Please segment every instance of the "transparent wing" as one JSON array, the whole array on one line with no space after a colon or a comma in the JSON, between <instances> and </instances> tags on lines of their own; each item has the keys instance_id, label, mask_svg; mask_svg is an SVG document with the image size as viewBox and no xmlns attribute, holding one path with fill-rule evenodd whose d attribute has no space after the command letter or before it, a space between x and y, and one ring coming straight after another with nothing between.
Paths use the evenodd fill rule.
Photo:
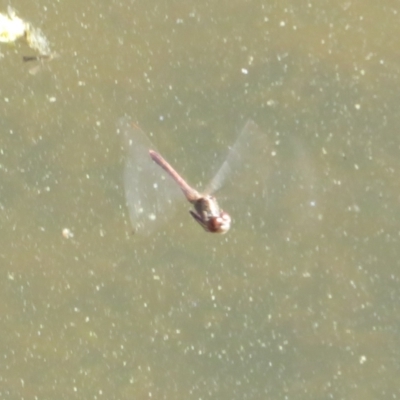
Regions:
<instances>
[{"instance_id":1,"label":"transparent wing","mask_svg":"<svg viewBox=\"0 0 400 400\"><path fill-rule=\"evenodd\" d=\"M126 201L132 226L135 232L146 235L152 232L163 223L170 219L177 199L184 197L177 186L156 163L152 161L149 154L149 150L154 148L151 142L142 130L138 126L133 123L129 117L119 119L117 131L121 138L122 145L125 152L124 179L124 185Z\"/></svg>"},{"instance_id":2,"label":"transparent wing","mask_svg":"<svg viewBox=\"0 0 400 400\"><path fill-rule=\"evenodd\" d=\"M226 159L214 177L206 188L206 193L213 193L220 189L223 184L227 181L233 184L237 193L240 193L241 189L248 191L249 186L257 185L262 185L267 175L267 161L270 156L268 152L270 148L267 135L260 131L259 127L252 120L248 120L239 135L235 143L230 149Z\"/></svg>"}]
</instances>

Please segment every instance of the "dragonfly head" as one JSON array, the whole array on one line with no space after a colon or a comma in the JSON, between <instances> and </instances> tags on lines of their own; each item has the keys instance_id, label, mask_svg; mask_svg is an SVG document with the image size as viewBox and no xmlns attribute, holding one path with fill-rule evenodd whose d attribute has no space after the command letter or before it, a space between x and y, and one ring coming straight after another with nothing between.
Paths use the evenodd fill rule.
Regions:
<instances>
[{"instance_id":1,"label":"dragonfly head","mask_svg":"<svg viewBox=\"0 0 400 400\"><path fill-rule=\"evenodd\" d=\"M208 229L210 232L217 233L225 234L230 228L231 223L231 219L230 215L225 212L221 210L221 212L219 216L210 218L208 222Z\"/></svg>"},{"instance_id":2,"label":"dragonfly head","mask_svg":"<svg viewBox=\"0 0 400 400\"><path fill-rule=\"evenodd\" d=\"M223 234L227 232L230 228L231 221L231 217L225 212L221 210L218 216L210 216L206 219L203 218L194 211L190 210L190 213L197 223L198 222L205 230L212 233L219 233Z\"/></svg>"}]
</instances>

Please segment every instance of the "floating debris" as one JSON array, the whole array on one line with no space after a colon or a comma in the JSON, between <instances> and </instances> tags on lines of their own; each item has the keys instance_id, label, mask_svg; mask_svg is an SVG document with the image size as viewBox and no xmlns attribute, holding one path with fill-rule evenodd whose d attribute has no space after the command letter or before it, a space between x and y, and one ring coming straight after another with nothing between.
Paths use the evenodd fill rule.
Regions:
<instances>
[{"instance_id":1,"label":"floating debris","mask_svg":"<svg viewBox=\"0 0 400 400\"><path fill-rule=\"evenodd\" d=\"M33 28L30 24L27 29L25 35L28 45L42 56L51 56L51 52L50 47L48 41L41 30L37 28Z\"/></svg>"},{"instance_id":2,"label":"floating debris","mask_svg":"<svg viewBox=\"0 0 400 400\"><path fill-rule=\"evenodd\" d=\"M0 12L0 42L11 43L24 36L25 36L28 27L26 22L16 16L15 11L9 6L7 11L7 15Z\"/></svg>"},{"instance_id":3,"label":"floating debris","mask_svg":"<svg viewBox=\"0 0 400 400\"><path fill-rule=\"evenodd\" d=\"M0 13L0 42L8 43L12 43L20 39L24 39L32 50L38 53L38 55L32 56L24 56L23 61L48 61L56 57L57 55L51 51L49 43L47 39L41 30L32 26L30 23L23 20L17 16L15 11L8 5L7 14Z\"/></svg>"},{"instance_id":4,"label":"floating debris","mask_svg":"<svg viewBox=\"0 0 400 400\"><path fill-rule=\"evenodd\" d=\"M30 56L23 56L23 61L26 62L31 62L31 61L35 62L39 62L39 64L38 64L33 67L29 69L29 73L33 75L34 75L40 70L44 63L48 62L54 59L59 57L59 55L55 53L47 55L43 54L42 54Z\"/></svg>"},{"instance_id":5,"label":"floating debris","mask_svg":"<svg viewBox=\"0 0 400 400\"><path fill-rule=\"evenodd\" d=\"M24 62L37 61L46 61L52 58L51 57L50 55L35 55L33 56L23 56L23 60Z\"/></svg>"}]
</instances>

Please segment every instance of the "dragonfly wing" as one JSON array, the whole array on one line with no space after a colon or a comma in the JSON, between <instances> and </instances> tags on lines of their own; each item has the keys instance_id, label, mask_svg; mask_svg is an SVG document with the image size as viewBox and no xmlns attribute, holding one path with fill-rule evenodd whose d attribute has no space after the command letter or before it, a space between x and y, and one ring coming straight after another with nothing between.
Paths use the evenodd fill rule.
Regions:
<instances>
[{"instance_id":1,"label":"dragonfly wing","mask_svg":"<svg viewBox=\"0 0 400 400\"><path fill-rule=\"evenodd\" d=\"M258 180L262 180L265 173L265 161L268 157L268 138L252 120L248 120L239 135L235 143L230 149L226 159L214 177L206 188L206 193L213 193L220 189L223 184L227 180L235 184L236 190L240 191L240 186L244 187L253 180L255 184L259 184Z\"/></svg>"},{"instance_id":2,"label":"dragonfly wing","mask_svg":"<svg viewBox=\"0 0 400 400\"><path fill-rule=\"evenodd\" d=\"M154 148L151 142L143 131L138 126L133 123L129 117L124 117L119 120L117 129L118 133L121 137L122 146L125 152L124 175L124 186L126 201L129 212L131 223L135 233L149 234L170 218L173 211L175 200L183 196L179 189L159 166L153 162L149 154L149 150Z\"/></svg>"}]
</instances>

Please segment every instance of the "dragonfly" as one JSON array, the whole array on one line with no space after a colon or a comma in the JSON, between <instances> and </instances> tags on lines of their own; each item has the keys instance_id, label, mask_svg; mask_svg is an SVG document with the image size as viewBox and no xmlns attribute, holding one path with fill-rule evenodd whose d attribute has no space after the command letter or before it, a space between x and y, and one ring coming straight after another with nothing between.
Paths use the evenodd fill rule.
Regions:
<instances>
[{"instance_id":1,"label":"dragonfly","mask_svg":"<svg viewBox=\"0 0 400 400\"><path fill-rule=\"evenodd\" d=\"M238 172L251 169L254 164L249 162L258 154L263 154L266 149L266 137L252 120L248 120L221 166L204 191L199 191L193 188L171 165L154 147L147 135L127 116L118 121L118 132L122 138L122 145L125 151L124 180L125 195L131 221L134 232L149 233L161 223L166 223L171 217L171 213L167 211L177 202L178 196L182 197L182 192L193 208L189 211L194 220L207 232L224 234L229 231L232 220L229 214L220 207L214 195L230 177L238 187L241 183L237 181ZM254 171L248 171L255 176L260 176ZM260 161L259 156L254 158L256 163ZM262 165L258 165L258 170L263 171Z\"/></svg>"},{"instance_id":2,"label":"dragonfly","mask_svg":"<svg viewBox=\"0 0 400 400\"><path fill-rule=\"evenodd\" d=\"M201 194L187 183L176 171L160 154L153 150L149 150L149 154L153 161L166 171L169 175L178 185L184 194L186 198L194 207L195 211L191 210L189 211L194 220L202 226L206 231L214 233L225 233L230 229L231 219L230 215L222 210L219 206L215 197L207 193Z\"/></svg>"}]
</instances>

